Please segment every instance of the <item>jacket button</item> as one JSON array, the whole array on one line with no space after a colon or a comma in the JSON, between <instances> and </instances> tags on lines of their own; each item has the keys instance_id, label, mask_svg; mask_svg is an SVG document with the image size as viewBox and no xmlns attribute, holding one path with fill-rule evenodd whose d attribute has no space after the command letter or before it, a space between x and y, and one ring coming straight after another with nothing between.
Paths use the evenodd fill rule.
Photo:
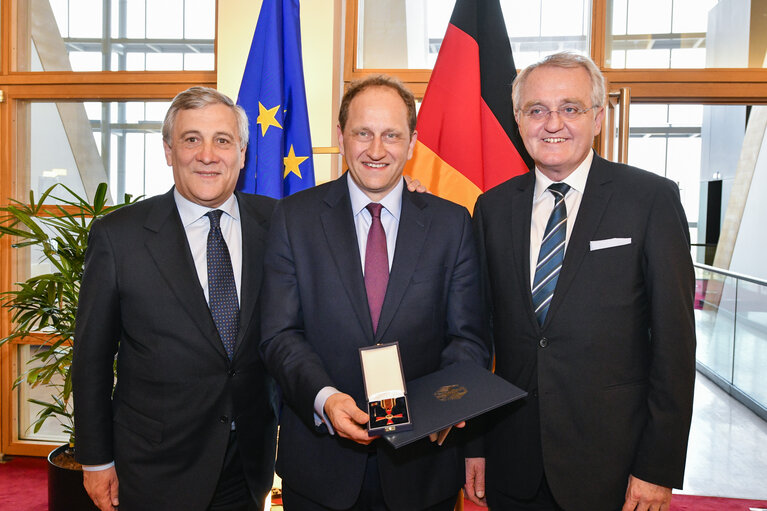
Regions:
<instances>
[{"instance_id":1,"label":"jacket button","mask_svg":"<svg viewBox=\"0 0 767 511\"><path fill-rule=\"evenodd\" d=\"M544 338L541 338L539 342L539 346L542 348L546 348L548 345L548 339Z\"/></svg>"},{"instance_id":2,"label":"jacket button","mask_svg":"<svg viewBox=\"0 0 767 511\"><path fill-rule=\"evenodd\" d=\"M219 418L219 422L224 424L229 422L228 417L226 416L220 416Z\"/></svg>"},{"instance_id":3,"label":"jacket button","mask_svg":"<svg viewBox=\"0 0 767 511\"><path fill-rule=\"evenodd\" d=\"M229 370L227 374L228 374L229 377L232 377L236 375L236 371L234 369L230 369L232 370Z\"/></svg>"}]
</instances>

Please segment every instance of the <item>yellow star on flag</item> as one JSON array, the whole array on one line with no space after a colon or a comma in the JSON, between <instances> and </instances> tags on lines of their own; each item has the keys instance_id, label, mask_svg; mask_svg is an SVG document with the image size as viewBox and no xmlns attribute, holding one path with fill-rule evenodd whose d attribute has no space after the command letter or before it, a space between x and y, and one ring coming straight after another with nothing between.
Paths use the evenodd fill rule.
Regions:
<instances>
[{"instance_id":1,"label":"yellow star on flag","mask_svg":"<svg viewBox=\"0 0 767 511\"><path fill-rule=\"evenodd\" d=\"M282 127L276 119L276 114L280 107L280 104L270 109L268 109L259 102L259 114L257 118L257 124L261 125L262 136L265 136L267 130L270 126L274 126L278 128L282 129Z\"/></svg>"},{"instance_id":2,"label":"yellow star on flag","mask_svg":"<svg viewBox=\"0 0 767 511\"><path fill-rule=\"evenodd\" d=\"M291 143L288 156L284 158L284 163L285 167L284 178L285 178L291 173L296 174L300 178L302 178L299 167L301 163L308 159L308 157L297 157L295 154L293 145Z\"/></svg>"}]
</instances>

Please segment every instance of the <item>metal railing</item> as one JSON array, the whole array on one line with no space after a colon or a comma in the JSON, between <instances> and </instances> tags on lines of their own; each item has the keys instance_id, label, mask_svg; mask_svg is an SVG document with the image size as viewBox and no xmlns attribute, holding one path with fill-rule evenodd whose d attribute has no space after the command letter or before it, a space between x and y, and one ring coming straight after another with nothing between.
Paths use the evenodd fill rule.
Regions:
<instances>
[{"instance_id":1,"label":"metal railing","mask_svg":"<svg viewBox=\"0 0 767 511\"><path fill-rule=\"evenodd\" d=\"M767 420L767 281L714 267L696 263L695 317L698 343L696 354L698 370L762 418Z\"/></svg>"}]
</instances>

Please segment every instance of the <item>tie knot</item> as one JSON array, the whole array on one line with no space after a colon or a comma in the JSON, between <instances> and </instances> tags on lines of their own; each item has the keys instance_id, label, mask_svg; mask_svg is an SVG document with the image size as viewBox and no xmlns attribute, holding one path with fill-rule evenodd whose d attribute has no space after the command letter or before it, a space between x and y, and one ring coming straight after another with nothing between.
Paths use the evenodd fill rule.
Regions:
<instances>
[{"instance_id":1,"label":"tie knot","mask_svg":"<svg viewBox=\"0 0 767 511\"><path fill-rule=\"evenodd\" d=\"M215 210L212 210L205 214L210 220L211 228L216 229L214 228L219 228L220 224L220 219L223 213L223 211L219 209Z\"/></svg>"},{"instance_id":2,"label":"tie knot","mask_svg":"<svg viewBox=\"0 0 767 511\"><path fill-rule=\"evenodd\" d=\"M383 206L379 203L369 203L366 207L366 208L370 213L373 218L380 218L381 211Z\"/></svg>"},{"instance_id":3,"label":"tie knot","mask_svg":"<svg viewBox=\"0 0 767 511\"><path fill-rule=\"evenodd\" d=\"M569 185L563 182L557 182L559 183L554 183L549 186L548 190L555 195L555 202L559 202L567 193L571 187Z\"/></svg>"}]
</instances>

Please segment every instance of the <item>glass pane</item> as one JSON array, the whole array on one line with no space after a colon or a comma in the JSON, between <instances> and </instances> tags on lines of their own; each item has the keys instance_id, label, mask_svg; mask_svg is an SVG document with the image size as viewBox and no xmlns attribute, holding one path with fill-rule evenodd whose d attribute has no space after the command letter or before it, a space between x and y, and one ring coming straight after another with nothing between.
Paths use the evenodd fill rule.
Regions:
<instances>
[{"instance_id":1,"label":"glass pane","mask_svg":"<svg viewBox=\"0 0 767 511\"><path fill-rule=\"evenodd\" d=\"M728 277L696 269L696 285L695 308L697 345L696 356L697 361L703 364L729 382L732 382L732 365L734 332L736 280Z\"/></svg>"},{"instance_id":2,"label":"glass pane","mask_svg":"<svg viewBox=\"0 0 767 511\"><path fill-rule=\"evenodd\" d=\"M215 0L42 0L18 0L18 16L17 69L21 71L182 70L214 70L215 6ZM166 54L171 54L171 58L162 58Z\"/></svg>"},{"instance_id":3,"label":"glass pane","mask_svg":"<svg viewBox=\"0 0 767 511\"><path fill-rule=\"evenodd\" d=\"M67 7L69 12L67 30L62 36L66 38L83 39L100 39L103 37L102 32L102 21L104 17L102 0L77 0L67 2Z\"/></svg>"},{"instance_id":4,"label":"glass pane","mask_svg":"<svg viewBox=\"0 0 767 511\"><path fill-rule=\"evenodd\" d=\"M161 2L147 2L146 9L146 26L148 38L167 39L178 39L183 37L184 29L184 17L180 15L183 11L183 0L165 0Z\"/></svg>"},{"instance_id":5,"label":"glass pane","mask_svg":"<svg viewBox=\"0 0 767 511\"><path fill-rule=\"evenodd\" d=\"M36 434L33 430L33 423L43 407L27 400L34 399L44 402L53 402L51 395L58 392L56 387L50 387L43 385L32 388L25 383L19 386L18 401L19 418L18 423L18 439L26 440L66 442L70 439L63 431L62 426L56 417L52 417L46 420L43 425ZM29 370L32 366L27 365L37 351L39 347L28 345L18 345L18 366L22 372ZM63 378L56 377L50 382L54 385L63 385Z\"/></svg>"},{"instance_id":6,"label":"glass pane","mask_svg":"<svg viewBox=\"0 0 767 511\"><path fill-rule=\"evenodd\" d=\"M723 188L719 200L720 209L719 224L713 227L716 233L720 229L741 152L749 107L745 105L646 104L632 104L629 116L629 136L628 163L666 177L677 183L690 228L691 243L716 243L717 238L707 240L708 209L716 207L716 200L708 201L709 181L723 181ZM694 250L696 261L705 262L705 249L702 245ZM709 238L714 231L709 230Z\"/></svg>"},{"instance_id":7,"label":"glass pane","mask_svg":"<svg viewBox=\"0 0 767 511\"><path fill-rule=\"evenodd\" d=\"M417 69L433 67L455 4L455 0L359 0L357 66L363 68L395 69L402 68ZM522 68L549 54L565 49L587 54L589 50L591 11L591 0L500 0L516 66Z\"/></svg>"},{"instance_id":8,"label":"glass pane","mask_svg":"<svg viewBox=\"0 0 767 511\"><path fill-rule=\"evenodd\" d=\"M501 0L504 18L509 35L516 67L521 69L548 55L561 51L568 50L585 55L589 53L591 22L591 0Z\"/></svg>"},{"instance_id":9,"label":"glass pane","mask_svg":"<svg viewBox=\"0 0 767 511\"><path fill-rule=\"evenodd\" d=\"M19 184L15 196L26 199L31 188L37 195L55 183L63 183L78 194L91 193L99 182L108 182L111 199L115 202L126 194L149 196L167 192L173 184L172 172L165 162L161 134L162 120L169 105L167 101L145 102L134 101L130 102L24 102L19 105L18 140L23 141L17 149Z\"/></svg>"},{"instance_id":10,"label":"glass pane","mask_svg":"<svg viewBox=\"0 0 767 511\"><path fill-rule=\"evenodd\" d=\"M701 151L701 133L702 105L646 105L636 104L631 106L630 117L628 163L666 177L677 183L688 221L692 229L691 237L696 238L700 199Z\"/></svg>"},{"instance_id":11,"label":"glass pane","mask_svg":"<svg viewBox=\"0 0 767 511\"><path fill-rule=\"evenodd\" d=\"M214 12L215 6L215 0L185 0L184 19L184 37L192 39L214 39L215 35L215 16L202 15L206 13Z\"/></svg>"},{"instance_id":12,"label":"glass pane","mask_svg":"<svg viewBox=\"0 0 767 511\"><path fill-rule=\"evenodd\" d=\"M767 377L764 369L767 365L767 339L764 334L767 330L767 286L740 280L738 290L737 324L735 342L734 367L733 384L756 401L763 407L767 408Z\"/></svg>"},{"instance_id":13,"label":"glass pane","mask_svg":"<svg viewBox=\"0 0 767 511\"><path fill-rule=\"evenodd\" d=\"M735 0L609 0L606 32L606 66L612 68L707 68L730 67L736 68L755 67L764 67L767 42L763 36L767 27L767 5L762 2L755 2Z\"/></svg>"}]
</instances>

